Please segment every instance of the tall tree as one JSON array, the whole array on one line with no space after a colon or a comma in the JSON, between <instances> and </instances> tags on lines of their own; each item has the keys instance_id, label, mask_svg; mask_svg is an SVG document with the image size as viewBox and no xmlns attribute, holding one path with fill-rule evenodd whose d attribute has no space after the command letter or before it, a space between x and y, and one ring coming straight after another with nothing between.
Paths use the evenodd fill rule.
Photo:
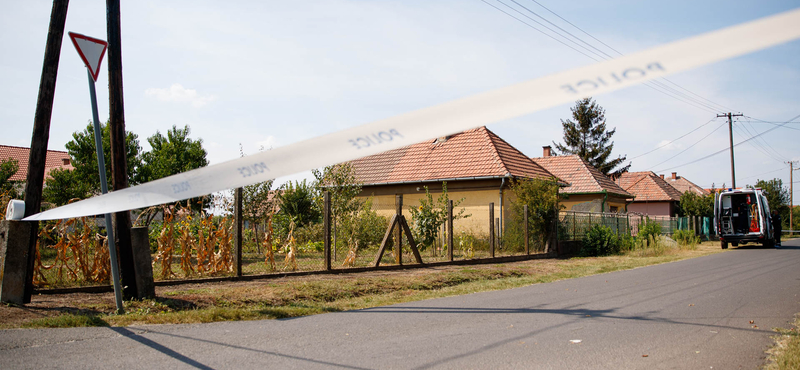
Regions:
<instances>
[{"instance_id":1,"label":"tall tree","mask_svg":"<svg viewBox=\"0 0 800 370\"><path fill-rule=\"evenodd\" d=\"M325 167L323 170L313 169L312 172L316 180L317 192L322 193L325 191L329 191L331 195L331 214L332 218L334 253L340 231L339 226L342 226L341 231L344 231L344 237L345 241L354 234L357 226L355 221L365 202L357 198L362 189L362 185L357 180L352 164L347 162ZM318 209L323 209L322 199L318 197Z\"/></svg>"},{"instance_id":2,"label":"tall tree","mask_svg":"<svg viewBox=\"0 0 800 370\"><path fill-rule=\"evenodd\" d=\"M699 195L692 191L688 191L683 193L680 199L679 206L680 204L680 213L685 216L690 216L713 217L714 194L704 195Z\"/></svg>"},{"instance_id":3,"label":"tall tree","mask_svg":"<svg viewBox=\"0 0 800 370\"><path fill-rule=\"evenodd\" d=\"M18 161L12 158L9 158L4 160L0 160L0 195L7 195L11 198L17 198L18 196L16 189L15 184L8 180L19 170Z\"/></svg>"},{"instance_id":4,"label":"tall tree","mask_svg":"<svg viewBox=\"0 0 800 370\"><path fill-rule=\"evenodd\" d=\"M89 123L83 131L73 133L73 139L66 146L75 172L74 180L85 182L93 193L100 193L100 184L96 154L93 123ZM126 132L126 143L129 184L136 184L142 181L138 172L141 166L141 149L137 135L131 132ZM112 180L110 150L110 137L108 123L101 124L104 161L105 161L106 179Z\"/></svg>"},{"instance_id":5,"label":"tall tree","mask_svg":"<svg viewBox=\"0 0 800 370\"><path fill-rule=\"evenodd\" d=\"M45 184L42 195L44 201L60 206L66 204L73 199L84 199L92 196L92 188L90 183L81 178L77 171L58 168L50 172Z\"/></svg>"},{"instance_id":6,"label":"tall tree","mask_svg":"<svg viewBox=\"0 0 800 370\"><path fill-rule=\"evenodd\" d=\"M143 165L141 171L141 179L145 182L203 167L209 165L206 157L207 153L202 146L202 139L189 139L190 129L187 125L182 130L174 126L164 136L158 131L147 139L152 149L142 155Z\"/></svg>"},{"instance_id":7,"label":"tall tree","mask_svg":"<svg viewBox=\"0 0 800 370\"><path fill-rule=\"evenodd\" d=\"M790 198L788 189L782 185L782 180L778 178L775 178L771 180L758 180L755 185L755 188L760 188L764 190L770 210L777 210L786 224L788 225L789 213L789 204Z\"/></svg>"},{"instance_id":8,"label":"tall tree","mask_svg":"<svg viewBox=\"0 0 800 370\"><path fill-rule=\"evenodd\" d=\"M283 184L278 194L278 198L280 202L280 212L288 217L288 220L293 221L297 227L301 227L313 222L318 222L321 216L321 212L314 200L317 196L314 184L309 184L305 179L301 182L297 181L294 184L290 182Z\"/></svg>"},{"instance_id":9,"label":"tall tree","mask_svg":"<svg viewBox=\"0 0 800 370\"><path fill-rule=\"evenodd\" d=\"M610 159L614 144L611 138L615 133L616 128L607 131L604 109L590 98L577 101L575 106L571 109L573 120L561 120L564 132L563 136L564 144L552 142L560 155L578 155L603 173L614 178L618 177L630 168L631 164L622 165L627 156L621 156L615 159Z\"/></svg>"}]
</instances>

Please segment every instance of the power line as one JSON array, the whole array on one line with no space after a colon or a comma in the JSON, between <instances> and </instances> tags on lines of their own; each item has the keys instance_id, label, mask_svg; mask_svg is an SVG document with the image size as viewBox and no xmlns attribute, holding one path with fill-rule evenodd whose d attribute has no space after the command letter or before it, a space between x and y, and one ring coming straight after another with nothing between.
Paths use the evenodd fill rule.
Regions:
<instances>
[{"instance_id":1,"label":"power line","mask_svg":"<svg viewBox=\"0 0 800 370\"><path fill-rule=\"evenodd\" d=\"M697 144L704 140L709 136L718 130L725 125L724 121L722 124L705 136L688 147L680 152L665 160L651 167L655 167L660 165L670 160L687 151Z\"/></svg>"},{"instance_id":2,"label":"power line","mask_svg":"<svg viewBox=\"0 0 800 370\"><path fill-rule=\"evenodd\" d=\"M638 158L651 153L655 151L663 148L671 144L676 141L681 139L696 131L712 122L716 120L717 117L715 117L710 120L703 124L702 124L694 129L683 135L651 150L631 158L629 159L632 160Z\"/></svg>"},{"instance_id":3,"label":"power line","mask_svg":"<svg viewBox=\"0 0 800 370\"><path fill-rule=\"evenodd\" d=\"M666 171L677 168L696 163L719 154L728 150L729 150L729 147L722 149L718 151L703 157L680 165L665 169L656 171L657 172L661 172ZM734 147L738 146L755 138L761 136L778 128L783 127L782 125L778 125L762 132L749 138L734 145ZM785 124L798 118L800 118L800 114L783 123Z\"/></svg>"},{"instance_id":4,"label":"power line","mask_svg":"<svg viewBox=\"0 0 800 370\"><path fill-rule=\"evenodd\" d=\"M480 0L490 6L516 20L571 49L597 62L601 60L612 59L610 55L597 48L546 19L530 9L520 4L514 0L510 0L522 8L539 18L565 32L577 40L596 50L594 51L578 43L561 33L547 26L525 14L521 11L506 3L500 0L496 1L524 17L532 21L563 39L572 43L584 50L585 52L565 42L504 10L492 4L485 0ZM714 107L702 102L657 81L650 81L643 84L674 99L712 113L716 113L720 111ZM622 54L615 50L618 54Z\"/></svg>"},{"instance_id":5,"label":"power line","mask_svg":"<svg viewBox=\"0 0 800 370\"><path fill-rule=\"evenodd\" d=\"M662 83L656 80L650 81L645 85L655 85L662 89L668 90L671 94L676 94L690 100L696 106L701 105L709 109L715 113L726 110L732 111L732 110L703 97L663 77L662 79L679 88L711 104L707 104L684 93ZM612 58L612 56L606 53L577 36L556 25L532 10L524 6L515 0L511 1L539 18L563 31L577 40L585 44L603 54L608 58ZM530 0L554 15L571 26L585 34L614 52L621 56L625 54L606 44L586 31L575 25L535 0ZM718 107L726 108L720 110ZM565 38L567 36L559 35Z\"/></svg>"}]
</instances>

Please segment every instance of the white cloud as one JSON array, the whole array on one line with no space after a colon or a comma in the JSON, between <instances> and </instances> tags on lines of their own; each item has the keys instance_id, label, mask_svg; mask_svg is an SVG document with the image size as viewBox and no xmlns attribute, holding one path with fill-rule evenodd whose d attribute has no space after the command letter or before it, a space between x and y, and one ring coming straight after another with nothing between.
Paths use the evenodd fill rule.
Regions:
<instances>
[{"instance_id":1,"label":"white cloud","mask_svg":"<svg viewBox=\"0 0 800 370\"><path fill-rule=\"evenodd\" d=\"M189 102L193 107L198 108L203 106L216 99L216 97L212 95L201 96L195 89L190 89L184 88L180 83L175 83L168 88L149 88L144 91L147 96L151 96L161 101L170 102Z\"/></svg>"}]
</instances>

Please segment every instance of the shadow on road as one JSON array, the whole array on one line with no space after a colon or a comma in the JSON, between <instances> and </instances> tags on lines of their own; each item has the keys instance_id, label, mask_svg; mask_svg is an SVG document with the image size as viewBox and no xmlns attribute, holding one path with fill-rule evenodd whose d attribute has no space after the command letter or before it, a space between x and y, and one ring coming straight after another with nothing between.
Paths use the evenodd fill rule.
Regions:
<instances>
[{"instance_id":1,"label":"shadow on road","mask_svg":"<svg viewBox=\"0 0 800 370\"><path fill-rule=\"evenodd\" d=\"M365 368L318 360L252 348L240 346L209 340L174 334L160 332L148 329L147 334L162 335L170 337L205 343L217 346L253 352L307 362L328 367L361 370L368 370ZM110 329L139 343L154 349L188 365L200 369L214 369L210 367L177 352L159 343L144 337L136 333L124 328L115 327Z\"/></svg>"}]
</instances>

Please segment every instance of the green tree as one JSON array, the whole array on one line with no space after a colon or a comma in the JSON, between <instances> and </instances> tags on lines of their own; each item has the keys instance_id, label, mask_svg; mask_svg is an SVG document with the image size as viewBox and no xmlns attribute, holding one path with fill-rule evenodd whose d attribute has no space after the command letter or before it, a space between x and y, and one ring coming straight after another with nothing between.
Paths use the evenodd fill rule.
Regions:
<instances>
[{"instance_id":1,"label":"green tree","mask_svg":"<svg viewBox=\"0 0 800 370\"><path fill-rule=\"evenodd\" d=\"M146 182L203 167L208 165L206 150L202 146L202 139L193 140L189 138L190 128L186 125L182 130L174 126L164 136L158 131L147 139L152 149L141 156L143 164L140 175L142 182Z\"/></svg>"},{"instance_id":2,"label":"green tree","mask_svg":"<svg viewBox=\"0 0 800 370\"><path fill-rule=\"evenodd\" d=\"M100 192L100 184L94 135L94 125L90 122L83 131L73 133L73 140L65 144L76 172L72 180L82 182L90 189L89 195ZM131 132L126 132L126 153L128 178L130 186L142 182L139 173L141 165L141 149L137 135ZM112 184L110 136L108 123L101 124L102 138L106 175L110 189Z\"/></svg>"},{"instance_id":3,"label":"green tree","mask_svg":"<svg viewBox=\"0 0 800 370\"><path fill-rule=\"evenodd\" d=\"M552 178L547 179L539 178L524 178L511 180L510 189L516 197L515 201L511 202L512 221L507 230L507 239L519 245L524 245L524 206L528 205L528 222L529 234L534 240L534 245L545 247L556 231L556 218L561 207L559 203L561 196L558 192L559 187L557 181Z\"/></svg>"},{"instance_id":4,"label":"green tree","mask_svg":"<svg viewBox=\"0 0 800 370\"><path fill-rule=\"evenodd\" d=\"M679 206L680 204L681 215L687 216L713 217L713 210L714 196L713 194L705 195L699 195L692 191L687 191L681 196Z\"/></svg>"},{"instance_id":5,"label":"green tree","mask_svg":"<svg viewBox=\"0 0 800 370\"><path fill-rule=\"evenodd\" d=\"M409 211L412 218L414 236L417 240L419 250L421 251L433 246L442 226L447 220L447 206L449 201L449 197L447 189L447 182L442 182L442 192L435 202L426 185L425 188L425 197L421 198L419 206L409 206ZM463 202L465 198L453 202L454 213L453 220L472 216L463 214L467 211L463 208L455 214L456 208Z\"/></svg>"},{"instance_id":6,"label":"green tree","mask_svg":"<svg viewBox=\"0 0 800 370\"><path fill-rule=\"evenodd\" d=\"M9 158L4 160L0 161L0 195L7 195L11 198L17 198L18 196L15 185L9 179L19 170L18 161L12 158ZM6 210L2 210L3 212Z\"/></svg>"},{"instance_id":7,"label":"green tree","mask_svg":"<svg viewBox=\"0 0 800 370\"><path fill-rule=\"evenodd\" d=\"M616 129L607 130L604 109L589 97L582 100L576 101L576 105L571 109L573 120L561 120L564 144L552 142L560 155L578 155L603 173L614 178L618 177L630 168L631 164L622 165L626 159L625 155L614 159L610 159L614 144L611 138L615 133Z\"/></svg>"},{"instance_id":8,"label":"green tree","mask_svg":"<svg viewBox=\"0 0 800 370\"><path fill-rule=\"evenodd\" d=\"M42 191L43 200L59 206L66 204L73 199L84 199L90 197L92 193L92 188L90 184L79 177L78 171L73 170L69 170L58 168L53 170L48 174L52 177L46 179L46 184Z\"/></svg>"},{"instance_id":9,"label":"green tree","mask_svg":"<svg viewBox=\"0 0 800 370\"><path fill-rule=\"evenodd\" d=\"M364 206L364 201L357 198L363 188L355 176L354 168L347 162L326 167L321 171L315 168L312 172L316 180L317 191L321 194L325 191L331 192L331 210L333 242L334 246L338 245L340 233L346 242L354 239L354 235L358 233L359 227L357 220L360 213ZM318 209L323 210L322 197L318 197Z\"/></svg>"},{"instance_id":10,"label":"green tree","mask_svg":"<svg viewBox=\"0 0 800 370\"><path fill-rule=\"evenodd\" d=\"M790 197L788 188L784 187L781 179L777 178L770 180L758 180L755 185L755 188L760 188L764 191L770 210L777 210L785 224L788 225L789 211L789 205Z\"/></svg>"},{"instance_id":11,"label":"green tree","mask_svg":"<svg viewBox=\"0 0 800 370\"><path fill-rule=\"evenodd\" d=\"M278 196L280 203L280 212L290 221L294 221L297 227L302 227L314 222L318 222L320 218L321 213L315 201L317 195L313 184L309 184L305 179L301 182L297 181L294 183L289 182L281 186Z\"/></svg>"}]
</instances>

